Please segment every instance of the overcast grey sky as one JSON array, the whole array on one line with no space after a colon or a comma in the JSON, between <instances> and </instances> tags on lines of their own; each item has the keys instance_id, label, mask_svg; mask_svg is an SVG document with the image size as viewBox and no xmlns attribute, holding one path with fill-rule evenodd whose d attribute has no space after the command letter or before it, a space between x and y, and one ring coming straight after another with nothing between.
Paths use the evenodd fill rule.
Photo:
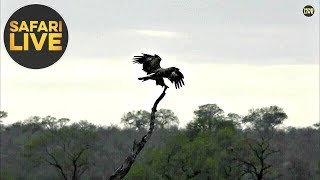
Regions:
<instances>
[{"instance_id":1,"label":"overcast grey sky","mask_svg":"<svg viewBox=\"0 0 320 180\"><path fill-rule=\"evenodd\" d=\"M94 123L105 124L118 123L123 113L131 110L148 109L162 89L151 83L140 83L135 78L145 75L139 66L131 64L131 57L142 52L159 54L163 59L162 66L179 66L186 76L186 86L179 90L170 87L167 97L159 107L173 109L183 125L192 119L192 111L200 105L207 103L216 103L227 112L234 112L245 115L249 108L276 105L283 107L289 116L286 125L307 126L319 121L319 2L308 0L262 0L258 1L252 0L233 1L229 0L185 1L150 0L138 1L79 0L75 1L52 0L33 1L1 0L1 38L5 23L12 13L22 6L33 3L38 3L50 6L59 12L65 20L69 31L69 43L63 58L52 66L41 70L32 70L21 67L11 60L1 43L1 109L9 112L8 124L32 115L50 115L68 117L74 120L86 119ZM315 8L316 14L309 18L302 14L303 7L309 4Z\"/></svg>"}]
</instances>

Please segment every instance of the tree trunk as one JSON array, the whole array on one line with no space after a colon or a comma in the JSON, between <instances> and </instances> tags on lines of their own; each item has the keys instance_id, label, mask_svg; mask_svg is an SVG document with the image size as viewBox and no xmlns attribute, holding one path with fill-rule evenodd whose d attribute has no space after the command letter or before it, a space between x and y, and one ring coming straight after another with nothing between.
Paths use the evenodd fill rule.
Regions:
<instances>
[{"instance_id":1,"label":"tree trunk","mask_svg":"<svg viewBox=\"0 0 320 180\"><path fill-rule=\"evenodd\" d=\"M130 153L125 160L120 166L109 178L109 180L116 180L121 179L125 177L129 171L137 156L143 148L152 135L154 129L155 119L155 115L157 106L161 100L162 100L166 93L167 87L165 87L162 93L155 102L152 108L150 119L150 126L148 131L146 135L145 134L139 143L138 143L135 141L134 141L132 149Z\"/></svg>"}]
</instances>

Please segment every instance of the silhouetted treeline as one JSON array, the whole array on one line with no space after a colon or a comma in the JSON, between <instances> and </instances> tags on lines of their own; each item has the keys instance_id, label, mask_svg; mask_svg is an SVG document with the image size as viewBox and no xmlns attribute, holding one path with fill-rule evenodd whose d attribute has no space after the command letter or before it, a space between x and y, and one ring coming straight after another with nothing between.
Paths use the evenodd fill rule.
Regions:
<instances>
[{"instance_id":1,"label":"silhouetted treeline","mask_svg":"<svg viewBox=\"0 0 320 180\"><path fill-rule=\"evenodd\" d=\"M177 128L179 121L172 111L167 109L160 109L156 115L156 123L157 127L151 139L141 153L125 179L285 179L302 179L320 179L320 128L318 124L305 128L284 127L283 123L288 117L281 107L274 106L252 109L244 117L233 113L225 114L223 110L215 104L200 105L194 112L194 118L183 128ZM67 118L43 117L34 116L20 122L0 127L1 134L0 179L39 179L43 180L56 179L107 179L115 170L128 154L135 139L139 139L145 134L148 127L149 112L142 110L125 113L121 121L126 128L120 128L116 126L103 127L92 124L87 121L72 123ZM11 116L5 112L1 111L1 121L5 121L6 116Z\"/></svg>"}]
</instances>

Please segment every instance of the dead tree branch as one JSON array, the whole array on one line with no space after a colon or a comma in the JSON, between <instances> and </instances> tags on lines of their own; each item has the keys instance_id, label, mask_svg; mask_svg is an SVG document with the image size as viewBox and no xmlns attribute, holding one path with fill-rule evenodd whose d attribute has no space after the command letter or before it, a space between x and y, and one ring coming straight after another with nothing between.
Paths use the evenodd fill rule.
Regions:
<instances>
[{"instance_id":1,"label":"dead tree branch","mask_svg":"<svg viewBox=\"0 0 320 180\"><path fill-rule=\"evenodd\" d=\"M155 125L155 115L157 106L159 103L164 97L166 93L167 87L165 87L162 93L155 102L152 108L150 119L150 126L148 131L147 134L142 137L141 141L137 143L138 142L134 141L132 149L130 153L125 160L109 178L109 180L116 180L121 179L125 177L129 171L137 156L143 148L152 135Z\"/></svg>"}]
</instances>

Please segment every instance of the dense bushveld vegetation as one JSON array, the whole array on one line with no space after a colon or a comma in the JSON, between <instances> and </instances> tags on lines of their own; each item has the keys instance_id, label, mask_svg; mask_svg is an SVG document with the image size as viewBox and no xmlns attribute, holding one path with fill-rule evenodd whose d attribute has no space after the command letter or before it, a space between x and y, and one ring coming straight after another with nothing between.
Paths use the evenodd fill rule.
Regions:
<instances>
[{"instance_id":1,"label":"dense bushveld vegetation","mask_svg":"<svg viewBox=\"0 0 320 180\"><path fill-rule=\"evenodd\" d=\"M244 117L233 113L225 114L223 110L215 104L200 105L194 112L194 118L183 128L178 128L178 119L170 109L160 109L156 115L156 123L157 127L152 137L132 167L125 179L286 179L320 179L320 123L304 128L286 127L282 124L288 117L281 107L274 106L252 109ZM144 110L127 112L121 120L126 128L120 128L116 126L103 127L92 124L87 121L72 123L67 118L43 117L33 116L23 121L8 125L1 125L1 174L0 179L39 179L43 180L56 179L107 179L119 165L130 151L134 140L142 137L148 127L150 113ZM1 120L4 121L8 113L1 111Z\"/></svg>"}]
</instances>

